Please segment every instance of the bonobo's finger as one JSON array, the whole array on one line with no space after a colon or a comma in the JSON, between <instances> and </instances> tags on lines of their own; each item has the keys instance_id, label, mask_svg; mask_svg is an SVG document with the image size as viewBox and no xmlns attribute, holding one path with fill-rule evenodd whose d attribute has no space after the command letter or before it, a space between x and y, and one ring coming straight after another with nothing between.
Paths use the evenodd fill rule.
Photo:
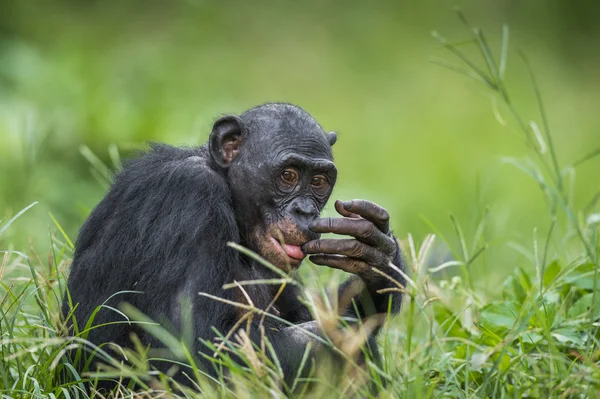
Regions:
<instances>
[{"instance_id":1,"label":"bonobo's finger","mask_svg":"<svg viewBox=\"0 0 600 399\"><path fill-rule=\"evenodd\" d=\"M376 227L372 222L365 219L339 218L323 218L312 223L308 228L317 233L331 233L343 235L349 235L356 238L362 242L379 248L386 251L393 251L395 248L395 243L385 234Z\"/></svg>"},{"instance_id":2,"label":"bonobo's finger","mask_svg":"<svg viewBox=\"0 0 600 399\"><path fill-rule=\"evenodd\" d=\"M343 207L346 211L354 213L372 222L384 233L389 233L389 213L382 207L370 201L362 200L343 201Z\"/></svg>"},{"instance_id":3,"label":"bonobo's finger","mask_svg":"<svg viewBox=\"0 0 600 399\"><path fill-rule=\"evenodd\" d=\"M354 239L319 239L308 242L302 247L302 251L307 254L330 254L341 255L362 260L373 265L386 265L389 261L388 257L379 250Z\"/></svg>"},{"instance_id":4,"label":"bonobo's finger","mask_svg":"<svg viewBox=\"0 0 600 399\"><path fill-rule=\"evenodd\" d=\"M345 217L357 219L361 217L360 216L351 212L347 211L343 206L343 201L339 200L336 200L334 204L336 211L340 214Z\"/></svg>"},{"instance_id":5,"label":"bonobo's finger","mask_svg":"<svg viewBox=\"0 0 600 399\"><path fill-rule=\"evenodd\" d=\"M326 266L345 271L345 272L354 274L359 275L364 275L370 271L370 266L366 263L359 260L343 256L337 255L314 255L309 258L314 264Z\"/></svg>"}]
</instances>

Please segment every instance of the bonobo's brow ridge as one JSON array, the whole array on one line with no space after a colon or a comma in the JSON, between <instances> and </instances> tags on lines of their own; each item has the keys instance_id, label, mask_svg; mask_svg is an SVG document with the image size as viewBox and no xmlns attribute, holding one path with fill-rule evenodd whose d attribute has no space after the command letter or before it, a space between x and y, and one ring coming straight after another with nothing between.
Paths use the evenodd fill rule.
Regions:
<instances>
[{"instance_id":1,"label":"bonobo's brow ridge","mask_svg":"<svg viewBox=\"0 0 600 399\"><path fill-rule=\"evenodd\" d=\"M300 154L287 154L282 157L281 163L285 165L305 165L317 170L324 171L328 172L336 169L335 164L330 160L323 158L314 158L310 157Z\"/></svg>"}]
</instances>

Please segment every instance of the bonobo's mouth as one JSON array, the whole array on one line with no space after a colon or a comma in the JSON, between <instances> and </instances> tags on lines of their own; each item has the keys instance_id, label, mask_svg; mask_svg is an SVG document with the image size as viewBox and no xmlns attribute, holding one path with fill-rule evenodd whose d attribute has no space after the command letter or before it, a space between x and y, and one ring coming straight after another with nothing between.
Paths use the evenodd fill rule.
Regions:
<instances>
[{"instance_id":1,"label":"bonobo's mouth","mask_svg":"<svg viewBox=\"0 0 600 399\"><path fill-rule=\"evenodd\" d=\"M306 256L301 249L301 245L297 245L289 244L284 243L283 245L276 239L271 236L269 238L271 242L278 251L286 255L287 255L290 264L294 266L298 266Z\"/></svg>"}]
</instances>

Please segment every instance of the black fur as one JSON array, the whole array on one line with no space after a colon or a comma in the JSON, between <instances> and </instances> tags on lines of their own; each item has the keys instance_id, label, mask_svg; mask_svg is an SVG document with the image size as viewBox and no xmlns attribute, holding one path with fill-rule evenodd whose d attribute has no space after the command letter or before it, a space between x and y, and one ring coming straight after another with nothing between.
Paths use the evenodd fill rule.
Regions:
<instances>
[{"instance_id":1,"label":"black fur","mask_svg":"<svg viewBox=\"0 0 600 399\"><path fill-rule=\"evenodd\" d=\"M315 121L300 108L286 104L268 104L248 111L239 118L226 121L213 136L217 144L221 138L235 137L235 145L240 145L239 154L228 169L222 158L217 162L208 145L195 148L176 148L164 145L154 145L142 156L129 162L115 180L109 192L93 211L80 231L68 285L68 294L76 307L74 313L80 330L97 306L106 304L95 316L94 325L124 320L123 316L108 307L118 308L121 302L129 303L179 336L182 329L182 312L189 312L193 321L193 353L211 353L199 340L214 341L214 329L226 334L242 314L233 306L198 295L203 292L237 302L242 298L238 290L222 288L225 283L271 277L273 273L226 245L230 241L258 250L250 237L256 224L290 215L297 201L274 192L269 174L282 157L296 154L332 161L331 145L335 140L335 134L326 135ZM286 377L293 380L310 337L267 317L264 331L273 345ZM130 334L136 333L144 345L161 347L155 338L134 324L120 323L92 329L87 338L97 345L113 342L124 347L131 347ZM295 324L312 322L312 316L299 300L301 293L289 285L275 306L281 317ZM400 294L378 295L375 290L392 285L382 280L380 284L369 288L371 303L378 312L385 312L391 295L393 312L398 311L400 303ZM251 285L245 287L256 307L265 309L275 295L273 286ZM311 203L317 208L317 214L306 218L317 218L330 193L324 198L313 198ZM208 374L215 374L212 364L198 355ZM66 316L72 308L66 295L62 311ZM259 328L252 328L251 339L260 342ZM317 237L306 228L299 227L311 240ZM298 227L307 224L296 214ZM319 334L314 323L304 325ZM331 185L335 184L335 172L331 171ZM244 124L238 132L236 123ZM240 134L231 136L228 129ZM395 264L402 266L400 257ZM361 317L369 313L361 310Z\"/></svg>"}]
</instances>

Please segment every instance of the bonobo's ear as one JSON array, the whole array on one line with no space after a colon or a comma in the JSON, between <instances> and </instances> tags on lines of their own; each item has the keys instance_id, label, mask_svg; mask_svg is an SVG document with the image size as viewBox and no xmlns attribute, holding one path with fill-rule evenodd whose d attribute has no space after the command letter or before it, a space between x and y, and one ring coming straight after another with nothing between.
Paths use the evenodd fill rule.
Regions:
<instances>
[{"instance_id":1,"label":"bonobo's ear","mask_svg":"<svg viewBox=\"0 0 600 399\"><path fill-rule=\"evenodd\" d=\"M337 134L334 132L328 132L327 134L326 132L326 137L330 145L333 146L337 140Z\"/></svg>"},{"instance_id":2,"label":"bonobo's ear","mask_svg":"<svg viewBox=\"0 0 600 399\"><path fill-rule=\"evenodd\" d=\"M239 147L245 138L247 130L243 122L238 116L231 115L222 117L215 122L209 139L209 149L211 156L218 166L223 168L227 168L238 154Z\"/></svg>"}]
</instances>

